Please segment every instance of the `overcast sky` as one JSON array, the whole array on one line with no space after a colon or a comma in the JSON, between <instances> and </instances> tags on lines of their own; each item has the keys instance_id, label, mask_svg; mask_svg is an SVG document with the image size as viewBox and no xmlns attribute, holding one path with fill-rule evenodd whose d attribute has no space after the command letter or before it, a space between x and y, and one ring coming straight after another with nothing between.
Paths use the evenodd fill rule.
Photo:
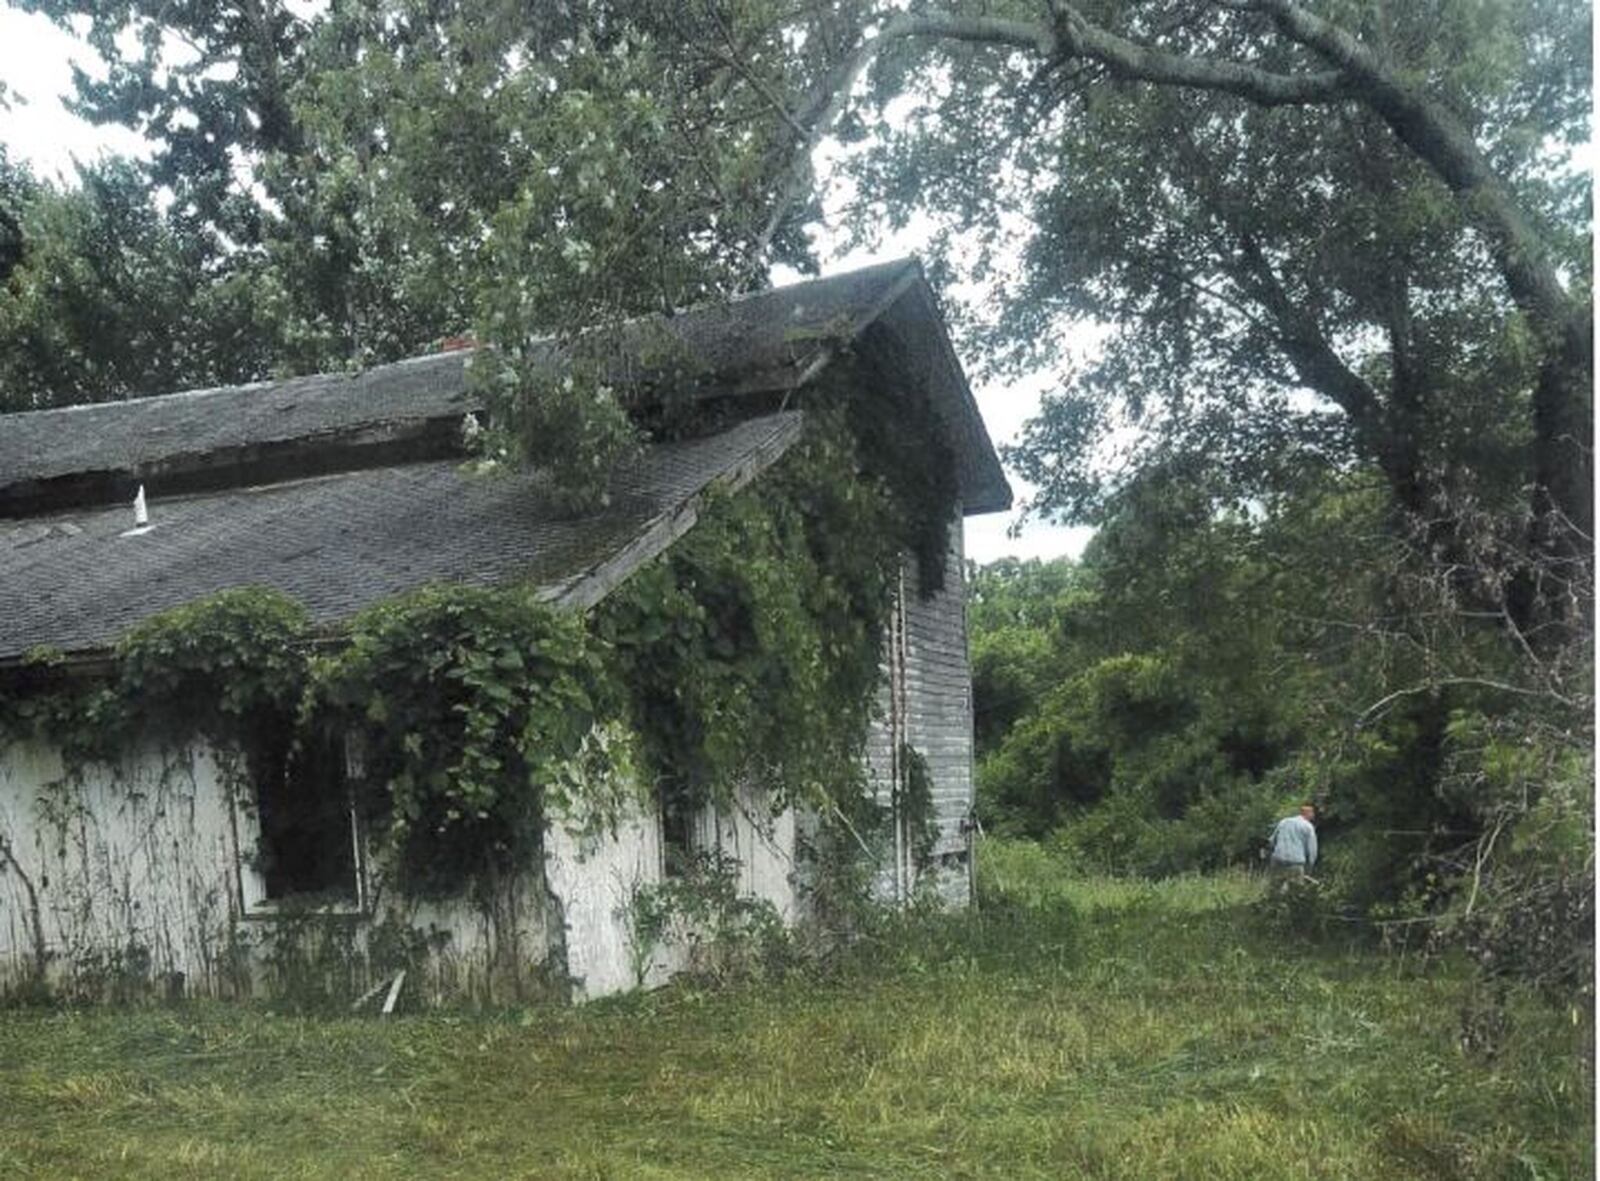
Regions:
<instances>
[{"instance_id":1,"label":"overcast sky","mask_svg":"<svg viewBox=\"0 0 1600 1181\"><path fill-rule=\"evenodd\" d=\"M14 158L27 161L37 173L70 182L75 177L73 159L88 161L107 151L138 155L145 148L140 138L124 129L94 127L68 113L60 98L71 91L71 61L93 71L97 62L92 51L42 17L0 5L0 75L14 100L10 111L0 111L0 138ZM1017 539L1006 536L1016 517L1016 512L969 518L966 523L967 556L982 563L1004 556L1043 557L1080 553L1089 531L1065 529L1030 521ZM1023 422L1037 409L1039 396L1049 380L1043 376L1009 386L991 385L973 390L992 439L998 444L1016 439ZM824 243L824 270L835 272L876 261L918 253L927 232L913 225L871 254L829 255ZM1019 500L1026 498L1029 489L1011 476Z\"/></svg>"}]
</instances>

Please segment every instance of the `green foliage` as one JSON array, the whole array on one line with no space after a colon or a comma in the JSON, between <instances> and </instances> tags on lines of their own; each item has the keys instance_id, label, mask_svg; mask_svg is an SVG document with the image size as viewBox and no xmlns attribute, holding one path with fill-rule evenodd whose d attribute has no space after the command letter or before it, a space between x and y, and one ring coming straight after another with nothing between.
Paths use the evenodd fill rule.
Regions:
<instances>
[{"instance_id":1,"label":"green foliage","mask_svg":"<svg viewBox=\"0 0 1600 1181\"><path fill-rule=\"evenodd\" d=\"M992 751L1008 731L1047 693L1060 675L1062 630L1083 613L1074 608L1089 593L1079 566L1062 559L1051 561L1003 559L982 567L970 563L966 578L969 642L972 670L975 741L980 759Z\"/></svg>"},{"instance_id":2,"label":"green foliage","mask_svg":"<svg viewBox=\"0 0 1600 1181\"><path fill-rule=\"evenodd\" d=\"M1091 596L1062 614L1056 589L1038 595L1050 625L974 623L985 816L1001 829L1040 833L1065 820L1125 865L1191 865L1209 843L1238 851L1225 811L1257 811L1279 786L1323 799L1340 901L1365 912L1435 919L1490 834L1512 835L1592 739L1592 458L1582 445L1592 420L1591 177L1573 148L1589 138L1592 11L1572 1L1317 6L1316 26L1361 58L1361 69L1280 5L1275 16L1174 3L969 5L956 1L909 37L882 36L867 77L879 119L863 114L842 171L875 201L853 220L859 238L872 240L886 204L892 222L927 216L956 277L998 282L999 318L975 306L969 334L995 371L1014 375L1050 364L1067 374L1008 457L1039 490L1033 509L1103 526L1084 562ZM1240 77L1340 78L1337 103L1252 95ZM1493 742L1453 743L1450 718L1464 710L1500 719ZM1081 356L1075 326L1093 325L1103 344ZM1147 662L1166 678L1137 676L1123 660Z\"/></svg>"},{"instance_id":3,"label":"green foliage","mask_svg":"<svg viewBox=\"0 0 1600 1181\"><path fill-rule=\"evenodd\" d=\"M1139 481L1119 498L1117 511L1076 565L976 573L970 617L975 664L975 715L985 719L992 690L1010 694L1010 726L980 743L979 791L989 825L1037 836L1110 795L1134 792L1151 820L1181 820L1202 804L1214 814L1229 797L1247 798L1270 771L1285 764L1329 705L1323 669L1295 651L1310 644L1301 620L1320 597L1331 613L1344 607L1328 602L1328 582L1320 566L1371 524L1365 512L1350 511L1348 522L1319 520L1318 554L1307 553L1306 518L1340 503L1340 488L1319 488L1260 507L1253 516L1182 471ZM1187 848L1195 852L1223 834L1209 819ZM1227 835L1218 857L1247 853L1248 843ZM1191 864L1186 853L1154 860L1178 866L1214 864L1209 853Z\"/></svg>"},{"instance_id":4,"label":"green foliage","mask_svg":"<svg viewBox=\"0 0 1600 1181\"><path fill-rule=\"evenodd\" d=\"M771 902L739 893L739 863L718 851L695 855L679 874L635 891L629 905L630 939L636 985L645 986L657 953L677 948L684 958L684 969L693 979L718 986L739 979L768 977L782 973L792 960L790 935Z\"/></svg>"},{"instance_id":5,"label":"green foliage","mask_svg":"<svg viewBox=\"0 0 1600 1181\"><path fill-rule=\"evenodd\" d=\"M1436 942L1463 948L1503 996L1506 981L1530 982L1556 1002L1593 1016L1595 935L1593 815L1594 771L1593 750L1579 750L1549 733L1533 736L1502 719L1464 710L1451 718L1447 738L1456 767L1465 766L1475 780L1468 800L1482 818L1482 832L1471 846L1460 846L1448 860L1430 862L1450 900L1436 933ZM1460 792L1462 784L1453 776L1445 780L1449 788Z\"/></svg>"},{"instance_id":6,"label":"green foliage","mask_svg":"<svg viewBox=\"0 0 1600 1181\"><path fill-rule=\"evenodd\" d=\"M170 738L198 735L224 747L243 748L255 734L277 732L298 708L308 672L304 644L310 632L303 607L282 594L262 588L229 590L156 615L132 628L117 644L117 696L138 721L155 723Z\"/></svg>"},{"instance_id":7,"label":"green foliage","mask_svg":"<svg viewBox=\"0 0 1600 1181\"><path fill-rule=\"evenodd\" d=\"M881 645L900 562L900 519L880 484L856 476L857 445L838 415L822 408L786 458L754 490L718 499L707 508L696 528L653 565L637 573L594 612L594 629L614 650L620 684L626 685L646 760L671 809L692 808L710 799L728 802L741 782L773 788L780 801L851 810L863 789L861 755L879 674Z\"/></svg>"},{"instance_id":8,"label":"green foliage","mask_svg":"<svg viewBox=\"0 0 1600 1181\"><path fill-rule=\"evenodd\" d=\"M1270 728L1285 723L1256 714L1257 703L1217 695L1188 660L1164 651L1153 655L1126 654L1107 658L1049 688L981 764L980 793L999 826L1039 834L1111 796L1137 798L1137 808L1155 822L1215 813L1224 798L1247 798L1272 759L1263 763L1262 748L1283 750ZM1238 856L1248 843L1230 838L1217 855ZM1204 855L1193 864L1181 857L1173 868L1210 866L1213 860Z\"/></svg>"},{"instance_id":9,"label":"green foliage","mask_svg":"<svg viewBox=\"0 0 1600 1181\"><path fill-rule=\"evenodd\" d=\"M468 379L489 405L496 428L486 437L484 445L499 458L549 471L552 491L575 511L604 503L611 478L618 465L641 454L641 435L609 384L592 368L567 366L562 372L553 371L546 352L509 346L476 355Z\"/></svg>"},{"instance_id":10,"label":"green foliage","mask_svg":"<svg viewBox=\"0 0 1600 1181\"><path fill-rule=\"evenodd\" d=\"M388 880L415 897L453 894L529 863L550 823L589 833L611 827L642 791L680 817L708 802L731 803L741 785L764 789L777 807L800 803L867 828L862 752L880 675L881 644L903 557L898 541L931 520L944 521L947 505L923 505L917 517L902 511L883 479L858 476L860 446L842 414L821 404L790 454L754 488L712 498L693 531L628 581L586 619L541 606L530 588L433 587L372 607L348 622L314 658L305 612L283 596L260 589L233 590L154 616L123 638L110 682L69 676L58 655L39 652L7 712L8 731L44 733L63 747L70 763L115 756L138 733L176 744L203 738L266 792L283 778L296 745L343 744L358 765L352 788ZM921 850L929 842L931 798L925 772L906 802Z\"/></svg>"},{"instance_id":11,"label":"green foliage","mask_svg":"<svg viewBox=\"0 0 1600 1181\"><path fill-rule=\"evenodd\" d=\"M484 367L503 429L529 459L550 459L566 489L592 493L631 437L603 371L568 388L521 363L536 338L581 348L580 330L751 288L772 258L809 266L798 215L773 217L772 195L802 150L773 96L805 88L828 43L791 37L771 0L664 5L592 0L552 8L495 0L328 6L302 12L268 0L244 13L224 5L38 0L28 5L87 38L105 69L79 75L77 107L92 119L134 129L151 145L148 163L117 162L84 172L80 189L58 192L0 161L0 386L9 408L104 399L284 373L335 370L409 356L468 328L503 352Z\"/></svg>"},{"instance_id":12,"label":"green foliage","mask_svg":"<svg viewBox=\"0 0 1600 1181\"><path fill-rule=\"evenodd\" d=\"M319 725L358 739L365 761L357 805L373 820L400 888L420 896L443 894L526 863L548 822L599 828L613 823L634 782L626 737L611 725L619 699L603 661L578 619L538 605L526 591L434 587L370 609L351 622L347 644L317 664L311 708Z\"/></svg>"},{"instance_id":13,"label":"green foliage","mask_svg":"<svg viewBox=\"0 0 1600 1181\"><path fill-rule=\"evenodd\" d=\"M712 507L701 524L653 570L633 580L600 610L599 629L616 647L653 766L689 802L729 798L741 780L774 784L792 800L819 803L854 787L851 757L863 733L822 696L823 638L801 595L818 580L795 514L753 496L727 498Z\"/></svg>"},{"instance_id":14,"label":"green foliage","mask_svg":"<svg viewBox=\"0 0 1600 1181\"><path fill-rule=\"evenodd\" d=\"M1316 479L1247 513L1209 493L1214 484L1175 474L1134 484L1075 570L1076 590L1036 580L1027 610L976 603L971 612L975 651L1016 656L1022 668L978 681L977 691L1028 680L1034 696L982 757L978 779L985 821L992 831L1040 834L1079 871L1163 875L1252 861L1269 824L1308 797L1319 804L1320 886L1305 906L1276 906L1281 926L1307 932L1353 931L1399 948L1465 947L1490 981L1532 981L1583 1009L1591 944L1583 900L1594 854L1587 810L1572 804L1593 792L1585 653L1559 651L1547 662L1506 644L1460 603L1450 569L1432 569L1384 536L1382 512L1370 491L1347 479ZM980 571L973 584L1004 600ZM1027 584L1002 568L1000 586Z\"/></svg>"},{"instance_id":15,"label":"green foliage","mask_svg":"<svg viewBox=\"0 0 1600 1181\"><path fill-rule=\"evenodd\" d=\"M76 189L37 182L0 156L0 205L16 234L0 287L0 411L16 411L168 392L178 388L243 380L263 373L262 333L237 281L198 282L200 261L192 247L151 205L149 180L135 164L115 160L82 169Z\"/></svg>"},{"instance_id":16,"label":"green foliage","mask_svg":"<svg viewBox=\"0 0 1600 1181\"><path fill-rule=\"evenodd\" d=\"M113 761L130 742L152 738L177 745L194 737L205 737L225 760L251 759L255 772L264 774L267 751L288 741L308 670L305 643L310 636L303 608L283 595L261 587L233 589L153 616L133 628L119 641L110 677L72 668L60 652L32 651L0 697L0 740L41 737L59 746L71 772L90 761Z\"/></svg>"},{"instance_id":17,"label":"green foliage","mask_svg":"<svg viewBox=\"0 0 1600 1181\"><path fill-rule=\"evenodd\" d=\"M1329 939L1341 915L1338 894L1315 877L1295 878L1291 877L1272 883L1254 909L1254 917L1267 935L1288 946L1309 946Z\"/></svg>"},{"instance_id":18,"label":"green foliage","mask_svg":"<svg viewBox=\"0 0 1600 1181\"><path fill-rule=\"evenodd\" d=\"M938 818L932 794L932 778L925 756L908 742L902 742L899 756L905 768L903 786L895 799L895 811L909 834L913 864L919 870L929 867L940 833Z\"/></svg>"},{"instance_id":19,"label":"green foliage","mask_svg":"<svg viewBox=\"0 0 1600 1181\"><path fill-rule=\"evenodd\" d=\"M350 997L360 994L364 978L362 957L358 951L358 920L349 915L331 919L310 906L290 906L254 932L259 942L259 958L270 975L270 991L275 1009L285 1013L347 1013Z\"/></svg>"},{"instance_id":20,"label":"green foliage","mask_svg":"<svg viewBox=\"0 0 1600 1181\"><path fill-rule=\"evenodd\" d=\"M25 688L14 710L15 737L34 732L61 746L70 774L89 759L114 759L136 738L157 737L169 745L205 739L237 785L272 791L296 745L319 733L350 742L364 764L355 800L379 842L378 861L401 887L421 896L455 892L520 861L537 845L546 819L586 829L610 823L636 786L630 739L615 723L621 702L599 650L579 620L537 605L525 590L430 589L372 609L353 620L338 650L312 658L304 610L276 592L248 588L229 591L153 616L123 637L110 683L60 676Z\"/></svg>"},{"instance_id":21,"label":"green foliage","mask_svg":"<svg viewBox=\"0 0 1600 1181\"><path fill-rule=\"evenodd\" d=\"M858 190L875 196L849 222L861 241L916 216L937 226L935 242L960 278L994 279L1001 315L975 308L972 338L1005 373L1059 366L1068 374L1010 456L1039 492L1036 509L1102 521L1117 489L1172 461L1204 467L1252 499L1274 495L1309 464L1344 468L1356 461L1381 476L1394 506L1451 535L1475 506L1527 511L1529 482L1543 480L1580 529L1587 518L1589 462L1572 441L1587 434L1592 363L1587 346L1559 342L1590 316L1588 175L1573 147L1589 137L1590 10L1572 0L1446 2L1392 11L1364 2L1316 10L1318 26L1362 54L1363 74L1325 40L1252 11L1204 11L1168 0L1122 4L1006 5L1011 31L886 38L869 71L875 108L856 129L862 144L838 165ZM1240 77L1341 79L1338 102L1241 94ZM1105 344L1079 359L1071 325L1096 325ZM955 0L943 10L981 26L994 7ZM1052 50L1018 50L1036 36Z\"/></svg>"}]
</instances>

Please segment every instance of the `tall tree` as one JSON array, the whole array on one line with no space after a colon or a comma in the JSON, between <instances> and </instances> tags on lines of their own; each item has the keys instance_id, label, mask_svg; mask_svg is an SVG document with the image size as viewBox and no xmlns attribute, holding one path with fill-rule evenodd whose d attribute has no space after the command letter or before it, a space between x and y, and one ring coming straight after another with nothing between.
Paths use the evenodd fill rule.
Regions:
<instances>
[{"instance_id":1,"label":"tall tree","mask_svg":"<svg viewBox=\"0 0 1600 1181\"><path fill-rule=\"evenodd\" d=\"M231 352L236 324L217 324L216 352L240 362L208 367L232 379L372 363L409 354L467 328L507 347L487 384L544 419L522 437L546 441L548 454L596 470L591 452L615 450L622 424L613 401L582 389L525 397L532 374L516 363L526 341L620 315L682 306L747 286L772 254L805 264L801 204L773 223L774 195L802 149L768 99L790 90L824 48L791 40L772 0L647 4L598 1L532 8L506 0L410 0L382 7L348 2L307 9L267 0L245 5L145 3L141 0L29 0L63 24L86 28L107 69L105 81L79 74L79 110L135 128L153 141L141 219L164 230L196 292L224 291L250 314L254 352ZM29 356L88 357L94 342L65 339L90 329L12 282L0 295L14 333L0 348L13 361L5 397L16 406L41 402L18 387ZM205 364L176 365L168 354L129 353L117 382L91 370L53 385L47 401L117 396L210 375ZM152 299L141 314L206 331L190 301ZM131 253L129 239L95 245L101 256Z\"/></svg>"},{"instance_id":2,"label":"tall tree","mask_svg":"<svg viewBox=\"0 0 1600 1181\"><path fill-rule=\"evenodd\" d=\"M1521 566L1520 623L1528 628L1561 613L1566 564L1587 561L1592 523L1590 280L1587 176L1574 169L1570 149L1588 139L1590 9L1574 0L1301 3L1296 0L1144 0L1128 3L915 4L865 27L821 82L810 137L838 124L857 139L864 134L851 89L865 73L882 117L844 166L863 194L882 199L894 218L930 213L979 270L993 264L1017 208L1027 210L1023 273L1005 287L1006 314L986 340L1013 366L1053 360L1060 316L1098 318L1117 327L1106 353L1050 399L1012 458L1042 488L1039 509L1093 519L1110 480L1105 450L1145 427L1128 471L1181 450L1229 460L1261 490L1286 453L1376 464L1407 523L1452 560L1498 548L1502 566ZM1486 505L1501 531L1491 540L1473 535Z\"/></svg>"},{"instance_id":3,"label":"tall tree","mask_svg":"<svg viewBox=\"0 0 1600 1181\"><path fill-rule=\"evenodd\" d=\"M81 32L105 65L103 79L74 66L75 112L95 123L125 125L151 141L150 180L172 192L172 216L190 231L205 234L214 250L257 243L262 229L261 206L250 190L252 166L268 153L296 150L300 130L288 95L310 25L282 0L156 2L152 0L13 0L22 10L41 13L73 32Z\"/></svg>"},{"instance_id":4,"label":"tall tree","mask_svg":"<svg viewBox=\"0 0 1600 1181\"><path fill-rule=\"evenodd\" d=\"M215 384L254 376L268 361L251 291L237 276L201 281L201 253L152 205L146 174L136 165L115 159L82 169L75 188L36 181L24 168L6 168L0 157L0 411L23 410L168 392L179 387Z\"/></svg>"}]
</instances>

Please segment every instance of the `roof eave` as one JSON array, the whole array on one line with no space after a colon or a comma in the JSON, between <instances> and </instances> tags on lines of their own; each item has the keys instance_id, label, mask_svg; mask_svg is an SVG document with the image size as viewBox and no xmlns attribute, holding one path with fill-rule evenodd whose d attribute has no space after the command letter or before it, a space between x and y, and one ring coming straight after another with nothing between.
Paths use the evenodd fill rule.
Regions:
<instances>
[{"instance_id":1,"label":"roof eave","mask_svg":"<svg viewBox=\"0 0 1600 1181\"><path fill-rule=\"evenodd\" d=\"M952 442L965 475L960 492L963 516L1010 510L1014 497L941 314L934 291L918 259L909 258L905 260L905 273L897 277L856 329L857 337L903 300L909 300L921 332L934 341L939 362L929 379L940 388L928 390L929 396L955 410L959 420L951 424Z\"/></svg>"}]
</instances>

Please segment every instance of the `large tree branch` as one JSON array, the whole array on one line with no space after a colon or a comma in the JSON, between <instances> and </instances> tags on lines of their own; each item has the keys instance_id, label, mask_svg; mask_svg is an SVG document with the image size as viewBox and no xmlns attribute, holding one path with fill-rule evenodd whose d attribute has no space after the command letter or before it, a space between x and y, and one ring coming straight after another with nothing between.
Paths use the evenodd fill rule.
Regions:
<instances>
[{"instance_id":1,"label":"large tree branch","mask_svg":"<svg viewBox=\"0 0 1600 1181\"><path fill-rule=\"evenodd\" d=\"M1359 85L1360 100L1389 126L1394 133L1464 201L1469 215L1487 235L1514 301L1533 319L1535 328L1552 341L1566 332L1576 309L1559 279L1540 238L1505 184L1478 148L1469 130L1443 105L1403 82L1380 56L1349 33L1291 0L1253 0L1254 7L1271 16L1285 36L1311 49Z\"/></svg>"},{"instance_id":2,"label":"large tree branch","mask_svg":"<svg viewBox=\"0 0 1600 1181\"><path fill-rule=\"evenodd\" d=\"M863 38L833 69L826 72L797 111L779 107L778 116L796 131L798 139L772 213L754 245L751 264L757 267L806 183L805 167L813 150L841 114L862 74L878 54L897 42L916 39L953 41L1029 52L1049 67L1079 58L1097 62L1117 77L1231 93L1265 106L1333 101L1350 96L1342 74L1338 70L1305 75L1279 74L1236 63L1173 54L1151 48L1096 27L1069 6L1057 6L1055 28L1043 23L933 12L895 15L873 36Z\"/></svg>"},{"instance_id":3,"label":"large tree branch","mask_svg":"<svg viewBox=\"0 0 1600 1181\"><path fill-rule=\"evenodd\" d=\"M1407 440L1393 429L1378 391L1344 362L1326 340L1314 318L1288 294L1259 245L1249 233L1242 232L1235 267L1236 279L1268 311L1276 328L1280 346L1303 384L1335 403L1344 411L1368 452L1374 456L1401 500L1412 510L1422 509L1423 492L1418 484L1415 459Z\"/></svg>"},{"instance_id":4,"label":"large tree branch","mask_svg":"<svg viewBox=\"0 0 1600 1181\"><path fill-rule=\"evenodd\" d=\"M1117 77L1163 85L1229 93L1263 106L1300 105L1341 100L1353 96L1348 79L1341 69L1308 74L1283 74L1229 61L1171 53L1140 44L1095 25L1069 4L1057 5L1057 54L1061 59L1081 57L1095 60Z\"/></svg>"},{"instance_id":5,"label":"large tree branch","mask_svg":"<svg viewBox=\"0 0 1600 1181\"><path fill-rule=\"evenodd\" d=\"M1303 104L1356 99L1375 113L1466 202L1470 215L1488 236L1513 298L1550 340L1558 340L1584 312L1570 299L1535 230L1465 128L1447 108L1404 83L1380 56L1351 34L1290 0L1241 0L1228 6L1258 11L1271 17L1285 36L1327 60L1332 70L1305 74L1282 74L1235 62L1166 52L1118 35L1092 22L1070 3L1057 1L1054 26L992 17L967 17L938 12L894 15L876 36L864 39L821 83L794 118L797 128L809 129L799 155L805 157L836 118L863 71L875 56L896 41L921 38L966 42L1029 51L1049 65L1076 58L1095 61L1115 76L1155 84L1229 93L1261 105ZM779 209L763 247L785 212Z\"/></svg>"}]
</instances>

